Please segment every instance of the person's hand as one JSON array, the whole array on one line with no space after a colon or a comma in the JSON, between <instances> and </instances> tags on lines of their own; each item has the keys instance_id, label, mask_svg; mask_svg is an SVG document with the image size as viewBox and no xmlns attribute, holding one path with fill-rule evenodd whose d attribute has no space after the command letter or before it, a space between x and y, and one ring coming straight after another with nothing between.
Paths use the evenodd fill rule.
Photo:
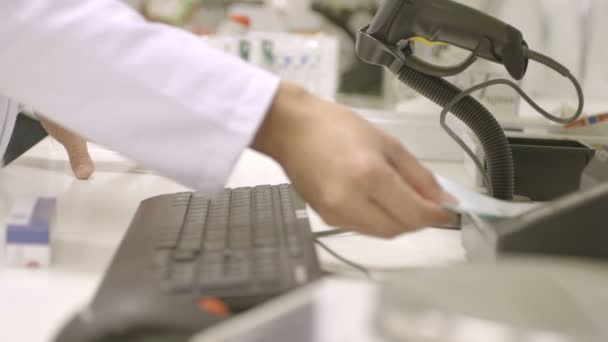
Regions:
<instances>
[{"instance_id":1,"label":"person's hand","mask_svg":"<svg viewBox=\"0 0 608 342\"><path fill-rule=\"evenodd\" d=\"M284 83L280 88L272 106L253 143L253 148L272 157L282 165L299 193L321 216L328 224L360 232L364 234L388 238L425 227L454 223L456 218L441 207L440 203L454 201L436 182L431 172L426 169L397 141L351 111L341 106L315 97L295 85Z\"/></svg>"},{"instance_id":2,"label":"person's hand","mask_svg":"<svg viewBox=\"0 0 608 342\"><path fill-rule=\"evenodd\" d=\"M49 120L39 113L35 113L44 128L49 134L52 137L62 144L66 150L69 157L71 167L74 174L79 180L85 180L90 178L94 171L94 164L90 156L86 140L78 135Z\"/></svg>"}]
</instances>

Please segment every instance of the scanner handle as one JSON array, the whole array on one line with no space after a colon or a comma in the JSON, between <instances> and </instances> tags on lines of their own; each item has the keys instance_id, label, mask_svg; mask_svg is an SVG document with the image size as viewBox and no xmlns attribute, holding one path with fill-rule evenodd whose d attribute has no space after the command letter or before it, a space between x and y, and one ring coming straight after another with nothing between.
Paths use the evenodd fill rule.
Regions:
<instances>
[{"instance_id":1,"label":"scanner handle","mask_svg":"<svg viewBox=\"0 0 608 342\"><path fill-rule=\"evenodd\" d=\"M523 78L527 69L528 59L525 53L527 46L520 31L509 25L478 10L450 0L385 0L367 30L368 34L390 46L396 46L404 40L416 39L431 42L440 42L459 47L472 52L479 57L504 65L513 78L519 80ZM429 74L425 70L417 70Z\"/></svg>"}]
</instances>

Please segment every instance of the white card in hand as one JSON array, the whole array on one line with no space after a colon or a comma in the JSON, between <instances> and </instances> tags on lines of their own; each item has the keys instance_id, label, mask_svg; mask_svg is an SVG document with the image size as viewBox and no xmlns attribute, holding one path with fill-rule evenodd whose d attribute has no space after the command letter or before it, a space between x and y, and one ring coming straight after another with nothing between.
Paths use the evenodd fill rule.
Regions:
<instances>
[{"instance_id":1,"label":"white card in hand","mask_svg":"<svg viewBox=\"0 0 608 342\"><path fill-rule=\"evenodd\" d=\"M478 193L461 185L451 181L439 175L435 175L436 179L446 192L450 194L458 200L458 204L444 204L445 208L461 214L473 214L481 217L492 218L511 218L522 214L540 205L536 203L517 203L499 200L483 194Z\"/></svg>"}]
</instances>

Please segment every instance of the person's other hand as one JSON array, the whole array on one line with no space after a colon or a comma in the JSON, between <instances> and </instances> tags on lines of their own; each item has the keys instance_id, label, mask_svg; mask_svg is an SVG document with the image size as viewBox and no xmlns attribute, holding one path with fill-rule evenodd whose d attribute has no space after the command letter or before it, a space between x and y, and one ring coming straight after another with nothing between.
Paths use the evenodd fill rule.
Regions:
<instances>
[{"instance_id":1,"label":"person's other hand","mask_svg":"<svg viewBox=\"0 0 608 342\"><path fill-rule=\"evenodd\" d=\"M85 180L90 178L94 171L94 164L91 158L88 150L87 141L82 137L49 120L39 113L35 113L44 128L49 134L52 137L62 144L66 150L69 157L71 167L74 174L79 180Z\"/></svg>"},{"instance_id":2,"label":"person's other hand","mask_svg":"<svg viewBox=\"0 0 608 342\"><path fill-rule=\"evenodd\" d=\"M375 236L388 238L425 227L454 223L456 218L441 207L439 203L455 201L436 182L431 172L425 168L397 141L351 111L341 106L318 98L296 86L284 83L280 88L272 106L252 145L255 149L272 157L283 166L298 192L321 216L328 224Z\"/></svg>"}]
</instances>

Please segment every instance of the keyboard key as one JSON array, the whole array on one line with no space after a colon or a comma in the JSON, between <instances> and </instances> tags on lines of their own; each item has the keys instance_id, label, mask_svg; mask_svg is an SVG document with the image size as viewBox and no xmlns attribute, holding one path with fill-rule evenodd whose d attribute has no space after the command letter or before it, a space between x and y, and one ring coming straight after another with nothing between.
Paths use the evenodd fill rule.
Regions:
<instances>
[{"instance_id":1,"label":"keyboard key","mask_svg":"<svg viewBox=\"0 0 608 342\"><path fill-rule=\"evenodd\" d=\"M235 233L231 234L230 239L230 245L232 246L236 243L246 244L250 244L250 243L252 239L251 233L247 232L243 232L241 233Z\"/></svg>"},{"instance_id":2,"label":"keyboard key","mask_svg":"<svg viewBox=\"0 0 608 342\"><path fill-rule=\"evenodd\" d=\"M177 237L175 238L165 238L159 239L156 243L156 248L159 249L172 249L176 247L177 245L178 239Z\"/></svg>"},{"instance_id":3,"label":"keyboard key","mask_svg":"<svg viewBox=\"0 0 608 342\"><path fill-rule=\"evenodd\" d=\"M188 220L184 225L182 231L187 233L190 232L199 232L203 230L206 222L206 217L201 216L200 218L192 219Z\"/></svg>"},{"instance_id":4,"label":"keyboard key","mask_svg":"<svg viewBox=\"0 0 608 342\"><path fill-rule=\"evenodd\" d=\"M219 251L225 249L226 245L226 244L225 240L205 240L204 243L203 247L205 251Z\"/></svg>"},{"instance_id":5,"label":"keyboard key","mask_svg":"<svg viewBox=\"0 0 608 342\"><path fill-rule=\"evenodd\" d=\"M245 274L231 273L220 264L205 264L201 271L198 284L203 291L206 289L224 289L228 288L241 287L247 284L249 276Z\"/></svg>"},{"instance_id":6,"label":"keyboard key","mask_svg":"<svg viewBox=\"0 0 608 342\"><path fill-rule=\"evenodd\" d=\"M272 269L268 268L269 269L258 270L256 269L255 271L257 283L263 286L278 286L279 284L279 278L276 269Z\"/></svg>"},{"instance_id":7,"label":"keyboard key","mask_svg":"<svg viewBox=\"0 0 608 342\"><path fill-rule=\"evenodd\" d=\"M278 256L278 251L276 248L268 247L262 247L260 248L256 248L252 251L254 260L269 259L273 260L277 258Z\"/></svg>"},{"instance_id":8,"label":"keyboard key","mask_svg":"<svg viewBox=\"0 0 608 342\"><path fill-rule=\"evenodd\" d=\"M164 230L160 232L159 231L158 238L159 240L164 239L177 239L179 236L181 231L181 227L178 228L180 229L170 230Z\"/></svg>"},{"instance_id":9,"label":"keyboard key","mask_svg":"<svg viewBox=\"0 0 608 342\"><path fill-rule=\"evenodd\" d=\"M241 240L232 240L230 243L230 248L235 250L248 249L252 246L252 244L250 240L246 240L245 239Z\"/></svg>"},{"instance_id":10,"label":"keyboard key","mask_svg":"<svg viewBox=\"0 0 608 342\"><path fill-rule=\"evenodd\" d=\"M208 252L203 254L202 259L203 268L204 268L206 264L220 264L224 263L225 253L221 252Z\"/></svg>"},{"instance_id":11,"label":"keyboard key","mask_svg":"<svg viewBox=\"0 0 608 342\"><path fill-rule=\"evenodd\" d=\"M251 254L246 251L232 250L228 253L224 252L226 256L225 259L229 264L244 263L250 264L250 258Z\"/></svg>"},{"instance_id":12,"label":"keyboard key","mask_svg":"<svg viewBox=\"0 0 608 342\"><path fill-rule=\"evenodd\" d=\"M199 282L203 279L207 279L218 278L222 276L224 272L224 268L223 263L204 263L201 267L201 271L199 275Z\"/></svg>"},{"instance_id":13,"label":"keyboard key","mask_svg":"<svg viewBox=\"0 0 608 342\"><path fill-rule=\"evenodd\" d=\"M241 226L233 226L230 232L231 234L231 236L242 236L246 235L250 236L251 234L251 227L248 225L243 225Z\"/></svg>"},{"instance_id":14,"label":"keyboard key","mask_svg":"<svg viewBox=\"0 0 608 342\"><path fill-rule=\"evenodd\" d=\"M189 232L200 231L202 230L205 223L205 219L201 218L200 220L190 220L184 224L182 231L185 232Z\"/></svg>"},{"instance_id":15,"label":"keyboard key","mask_svg":"<svg viewBox=\"0 0 608 342\"><path fill-rule=\"evenodd\" d=\"M177 239L179 236L181 232L182 228L181 224L176 224L172 227L167 226L163 226L159 231L157 237L158 240L169 239Z\"/></svg>"},{"instance_id":16,"label":"keyboard key","mask_svg":"<svg viewBox=\"0 0 608 342\"><path fill-rule=\"evenodd\" d=\"M308 281L309 277L308 276L308 272L305 266L301 265L296 265L293 269L293 277L297 284L304 284Z\"/></svg>"},{"instance_id":17,"label":"keyboard key","mask_svg":"<svg viewBox=\"0 0 608 342\"><path fill-rule=\"evenodd\" d=\"M204 278L200 279L199 284L201 290L215 290L224 289L237 288L247 285L248 278L241 275L231 275L229 276L224 276L216 278Z\"/></svg>"},{"instance_id":18,"label":"keyboard key","mask_svg":"<svg viewBox=\"0 0 608 342\"><path fill-rule=\"evenodd\" d=\"M200 246L202 238L203 238L203 234L202 230L197 232L184 232L181 237L180 241L180 245L182 242L187 241L193 244Z\"/></svg>"},{"instance_id":19,"label":"keyboard key","mask_svg":"<svg viewBox=\"0 0 608 342\"><path fill-rule=\"evenodd\" d=\"M227 220L223 222L211 222L206 226L206 230L209 232L210 231L226 231L228 222Z\"/></svg>"},{"instance_id":20,"label":"keyboard key","mask_svg":"<svg viewBox=\"0 0 608 342\"><path fill-rule=\"evenodd\" d=\"M157 250L154 255L153 266L152 264L153 269L162 270L166 269L169 267L171 256L172 250L168 249L160 249L162 250Z\"/></svg>"},{"instance_id":21,"label":"keyboard key","mask_svg":"<svg viewBox=\"0 0 608 342\"><path fill-rule=\"evenodd\" d=\"M219 225L221 229L225 229L228 222L228 214L227 212L223 214L214 213L210 213L208 217L207 225Z\"/></svg>"},{"instance_id":22,"label":"keyboard key","mask_svg":"<svg viewBox=\"0 0 608 342\"><path fill-rule=\"evenodd\" d=\"M191 205L188 209L188 215L192 216L193 217L199 216L199 217L204 215L208 213L209 211L209 206L205 204L203 205Z\"/></svg>"},{"instance_id":23,"label":"keyboard key","mask_svg":"<svg viewBox=\"0 0 608 342\"><path fill-rule=\"evenodd\" d=\"M188 213L189 217L187 218L187 222L188 224L192 224L199 227L204 224L207 216L209 212L205 209L189 209Z\"/></svg>"},{"instance_id":24,"label":"keyboard key","mask_svg":"<svg viewBox=\"0 0 608 342\"><path fill-rule=\"evenodd\" d=\"M220 225L222 229L225 229L228 221L228 215L227 211L225 214L215 213L213 213L209 214L208 218L207 225Z\"/></svg>"},{"instance_id":25,"label":"keyboard key","mask_svg":"<svg viewBox=\"0 0 608 342\"><path fill-rule=\"evenodd\" d=\"M194 260L197 256L198 255L195 251L189 250L178 250L173 253L173 260L180 262L183 261L190 261Z\"/></svg>"},{"instance_id":26,"label":"keyboard key","mask_svg":"<svg viewBox=\"0 0 608 342\"><path fill-rule=\"evenodd\" d=\"M267 225L266 226L256 227L253 231L253 235L255 239L255 237L259 237L276 236L277 234L276 228L271 225Z\"/></svg>"},{"instance_id":27,"label":"keyboard key","mask_svg":"<svg viewBox=\"0 0 608 342\"><path fill-rule=\"evenodd\" d=\"M193 235L195 234L190 234L192 235L183 235L182 238L179 243L177 248L179 249L194 250L200 250L201 246L201 235L199 234Z\"/></svg>"},{"instance_id":28,"label":"keyboard key","mask_svg":"<svg viewBox=\"0 0 608 342\"><path fill-rule=\"evenodd\" d=\"M231 229L246 228L250 227L251 223L251 216L248 212L247 215L233 216L231 219Z\"/></svg>"},{"instance_id":29,"label":"keyboard key","mask_svg":"<svg viewBox=\"0 0 608 342\"><path fill-rule=\"evenodd\" d=\"M255 226L253 230L253 234L255 237L260 236L272 236L277 234L275 227L271 224L267 224L269 225Z\"/></svg>"},{"instance_id":30,"label":"keyboard key","mask_svg":"<svg viewBox=\"0 0 608 342\"><path fill-rule=\"evenodd\" d=\"M227 235L227 231L225 230L208 230L205 236L205 240L207 241L212 240L225 240Z\"/></svg>"},{"instance_id":31,"label":"keyboard key","mask_svg":"<svg viewBox=\"0 0 608 342\"><path fill-rule=\"evenodd\" d=\"M165 288L172 292L176 292L191 291L194 279L195 265L194 261L188 263L177 263L172 265L169 278L164 283Z\"/></svg>"},{"instance_id":32,"label":"keyboard key","mask_svg":"<svg viewBox=\"0 0 608 342\"><path fill-rule=\"evenodd\" d=\"M298 257L301 255L302 251L301 247L300 247L299 243L295 242L288 242L288 248L289 252L292 257Z\"/></svg>"},{"instance_id":33,"label":"keyboard key","mask_svg":"<svg viewBox=\"0 0 608 342\"><path fill-rule=\"evenodd\" d=\"M283 219L286 224L292 224L296 222L296 216L293 210L294 209L290 209L289 208L288 213L284 213Z\"/></svg>"},{"instance_id":34,"label":"keyboard key","mask_svg":"<svg viewBox=\"0 0 608 342\"><path fill-rule=\"evenodd\" d=\"M253 263L253 267L256 272L261 270L268 269L266 268L274 269L278 268L278 262L276 258L272 257L273 258L263 258L255 259Z\"/></svg>"},{"instance_id":35,"label":"keyboard key","mask_svg":"<svg viewBox=\"0 0 608 342\"><path fill-rule=\"evenodd\" d=\"M194 261L192 262L176 263L172 264L171 269L171 277L174 278L186 278L190 280L193 280L194 274L194 272L196 268L196 264Z\"/></svg>"},{"instance_id":36,"label":"keyboard key","mask_svg":"<svg viewBox=\"0 0 608 342\"><path fill-rule=\"evenodd\" d=\"M254 246L259 247L269 247L277 245L278 240L276 237L272 236L267 236L263 237L258 237L254 239Z\"/></svg>"},{"instance_id":37,"label":"keyboard key","mask_svg":"<svg viewBox=\"0 0 608 342\"><path fill-rule=\"evenodd\" d=\"M193 199L189 207L189 210L199 210L201 209L206 210L209 206L209 201L210 200L201 198L202 199Z\"/></svg>"},{"instance_id":38,"label":"keyboard key","mask_svg":"<svg viewBox=\"0 0 608 342\"><path fill-rule=\"evenodd\" d=\"M172 199L171 204L172 207L187 207L190 203L191 194L189 193L184 193L186 194L176 196Z\"/></svg>"},{"instance_id":39,"label":"keyboard key","mask_svg":"<svg viewBox=\"0 0 608 342\"><path fill-rule=\"evenodd\" d=\"M299 257L302 252L295 224L291 223L287 223L285 229L285 235L286 233L288 251L292 257Z\"/></svg>"},{"instance_id":40,"label":"keyboard key","mask_svg":"<svg viewBox=\"0 0 608 342\"><path fill-rule=\"evenodd\" d=\"M251 266L249 262L245 260L233 258L230 258L230 261L226 264L226 268L225 269L227 274L231 275L236 274L241 274L246 275L248 279L250 274L251 268Z\"/></svg>"}]
</instances>

